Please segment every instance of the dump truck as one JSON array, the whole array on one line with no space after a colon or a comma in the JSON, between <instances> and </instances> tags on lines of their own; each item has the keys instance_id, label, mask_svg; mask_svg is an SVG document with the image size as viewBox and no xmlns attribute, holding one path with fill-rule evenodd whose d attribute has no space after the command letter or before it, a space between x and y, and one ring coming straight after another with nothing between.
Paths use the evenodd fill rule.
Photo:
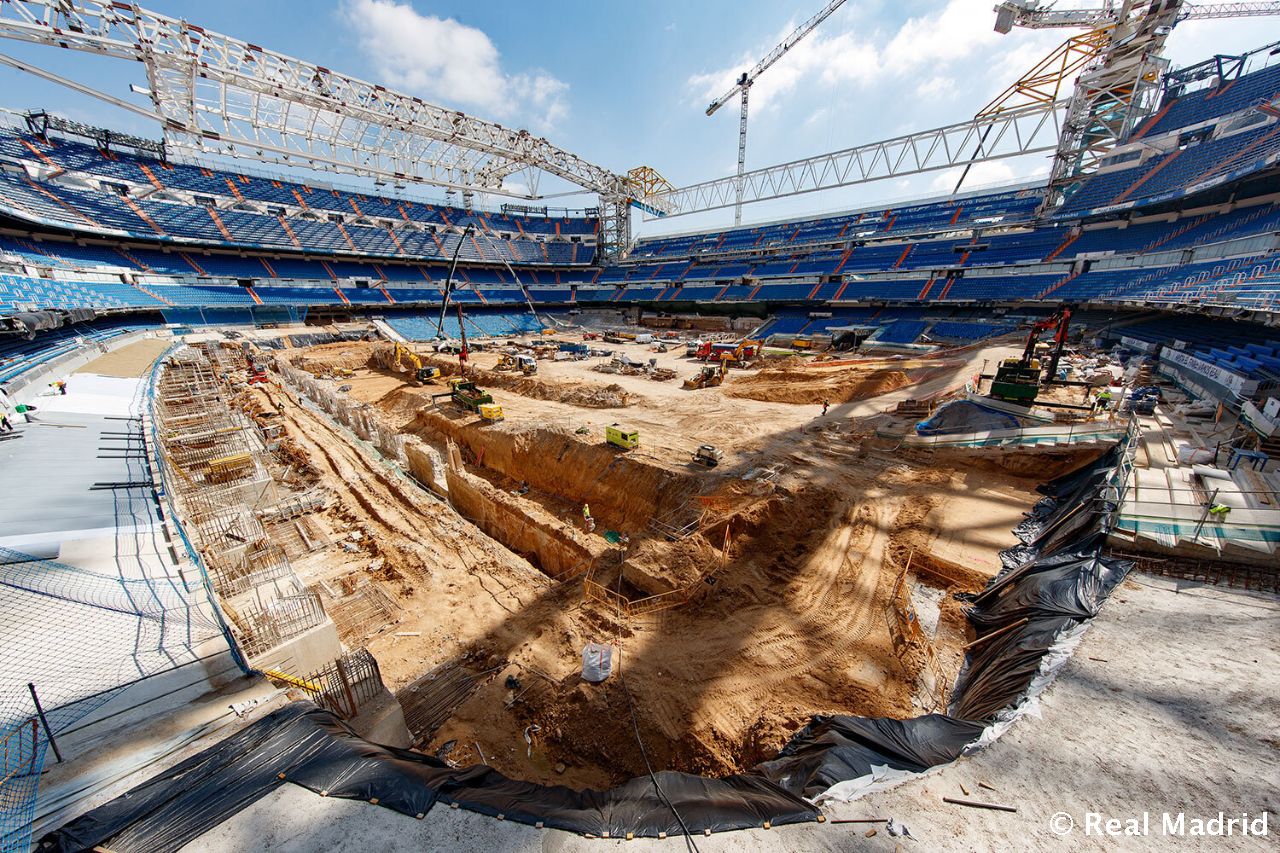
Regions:
<instances>
[{"instance_id":1,"label":"dump truck","mask_svg":"<svg viewBox=\"0 0 1280 853\"><path fill-rule=\"evenodd\" d=\"M637 430L627 428L615 423L605 428L605 437L606 443L625 450L629 450L639 446L639 435Z\"/></svg>"},{"instance_id":2,"label":"dump truck","mask_svg":"<svg viewBox=\"0 0 1280 853\"><path fill-rule=\"evenodd\" d=\"M518 370L525 375L532 375L537 373L537 362L533 357L526 354L504 354L500 355L499 361L494 369L501 370Z\"/></svg>"}]
</instances>

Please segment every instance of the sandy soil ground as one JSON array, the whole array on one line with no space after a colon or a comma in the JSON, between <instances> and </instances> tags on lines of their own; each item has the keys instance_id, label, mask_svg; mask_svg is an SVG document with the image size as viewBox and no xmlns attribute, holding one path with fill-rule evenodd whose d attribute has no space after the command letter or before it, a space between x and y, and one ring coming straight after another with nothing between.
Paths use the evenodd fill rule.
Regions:
<instances>
[{"instance_id":1,"label":"sandy soil ground","mask_svg":"<svg viewBox=\"0 0 1280 853\"><path fill-rule=\"evenodd\" d=\"M304 576L366 575L396 596L399 623L368 642L390 687L399 690L434 668L454 661L483 676L476 691L423 746L460 762L483 760L516 777L575 785L605 786L643 771L625 696L616 678L596 686L579 679L580 653L588 641L616 645L654 766L720 775L768 758L814 713L907 715L933 709L936 698L919 689L919 658L894 655L886 615L895 576L913 559L919 569L946 569L949 582L928 571L916 581L974 589L998 568L997 549L1013 543L1008 531L1034 500L1032 479L910 462L891 452L864 448L865 420L913 394L926 394L962 383L988 353L977 353L918 384L872 398L833 406L825 418L815 406L728 397L739 375L721 388L691 391L638 376L601 375L582 362L542 362L538 375L495 392L507 419L497 426L430 404L440 385L416 387L404 375L368 368L372 344L337 344L306 350L299 364L320 375L337 366L354 372L337 380L388 423L442 451L447 439L459 443L469 472L510 493L523 481L529 491L511 498L566 526L581 526L580 504L588 499L601 526L593 535L603 553L606 529L626 530L633 540L622 566L597 565L593 577L631 599L688 584L688 604L644 616L624 617L612 606L584 599L581 582L556 584L522 556L533 549L519 523L482 532L441 502L373 459L340 429L278 389L255 389L258 407L278 411L294 454L335 501L323 525L335 537L359 530L357 552L334 544L294 564ZM690 538L671 541L650 531L649 520L690 508L700 522ZM965 633L956 608L945 608L937 645L953 668ZM616 383L628 396L623 408L585 408L560 400ZM603 426L621 420L641 431L641 447L624 455L602 444ZM712 472L689 465L689 453L702 442L724 449L725 461ZM769 465L777 472L771 484L744 484L742 477ZM689 375L698 365L669 352L653 356ZM483 352L474 361L484 370L497 356Z\"/></svg>"},{"instance_id":2,"label":"sandy soil ground","mask_svg":"<svg viewBox=\"0 0 1280 853\"><path fill-rule=\"evenodd\" d=\"M88 373L104 376L124 378L132 378L141 376L149 370L153 362L173 343L169 340L156 338L145 338L108 353L77 369L74 373Z\"/></svg>"},{"instance_id":3,"label":"sandy soil ground","mask_svg":"<svg viewBox=\"0 0 1280 853\"><path fill-rule=\"evenodd\" d=\"M907 826L915 841L891 838L882 823L824 823L698 837L697 845L704 853L872 850L1000 851L1246 851L1275 849L1280 711L1270 674L1280 667L1280 601L1266 596L1136 575L1107 603L1054 685L1041 698L1041 718L1024 718L991 747L928 776L854 803L829 806L831 818L891 817ZM591 852L609 848L667 853L687 850L684 839L604 841L523 826L461 811L437 809L421 822L365 803L322 798L296 786L286 786L185 847L190 851L426 850ZM1204 838L1164 835L1160 830L1163 812L1204 817L1269 811L1269 838ZM1152 835L1113 838L1083 834L1085 814L1126 818L1151 813ZM941 802L941 796L963 796L961 784L977 798L1016 806L1017 813L976 810ZM1060 811L1071 817L1071 832L1055 835L1048 822ZM976 787L979 780L992 784L994 791Z\"/></svg>"}]
</instances>

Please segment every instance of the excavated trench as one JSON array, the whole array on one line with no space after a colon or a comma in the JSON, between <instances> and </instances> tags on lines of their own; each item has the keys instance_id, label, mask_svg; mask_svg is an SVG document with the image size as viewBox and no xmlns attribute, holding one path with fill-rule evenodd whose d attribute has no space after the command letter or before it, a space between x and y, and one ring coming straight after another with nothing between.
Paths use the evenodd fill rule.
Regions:
<instances>
[{"instance_id":1,"label":"excavated trench","mask_svg":"<svg viewBox=\"0 0 1280 853\"><path fill-rule=\"evenodd\" d=\"M914 713L922 656L897 652L885 624L895 577L901 568L904 531L923 517L899 483L879 484L879 469L842 471L830 484L747 482L728 472L669 468L554 426L481 425L474 417L430 404L429 394L441 388L388 384L395 373L349 378L353 397L373 387L371 405L405 434L406 468L421 484L440 494L485 536L557 583L502 580L522 607L504 604L499 623L464 616L473 606L464 583L442 575L431 593L412 589L398 602L425 625L449 630L455 652L412 651L412 639L370 645L404 704L435 700L422 675L446 663L475 676L471 691L420 736L416 746L429 752L444 750L456 762L484 761L513 777L576 786L609 786L643 773L646 764L630 725L631 704L615 678L593 685L578 676L578 659L586 642L611 643L620 653L642 738L655 767L714 775L734 773L771 756L816 712L903 716ZM373 370L368 347L309 350L299 365L319 375L332 368ZM953 588L974 588L980 580L922 560L916 569ZM628 603L663 600L659 610L627 612ZM580 509L586 503L597 525L594 534L585 531ZM444 548L463 553L466 542L446 542ZM625 547L606 531L630 537ZM433 527L415 535L445 536Z\"/></svg>"}]
</instances>

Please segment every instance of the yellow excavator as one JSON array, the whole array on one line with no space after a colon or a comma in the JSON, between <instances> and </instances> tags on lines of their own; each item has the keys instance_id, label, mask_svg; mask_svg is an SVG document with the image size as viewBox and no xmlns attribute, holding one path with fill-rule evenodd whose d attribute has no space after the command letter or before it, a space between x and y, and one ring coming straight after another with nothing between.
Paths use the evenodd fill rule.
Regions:
<instances>
[{"instance_id":1,"label":"yellow excavator","mask_svg":"<svg viewBox=\"0 0 1280 853\"><path fill-rule=\"evenodd\" d=\"M398 341L394 343L394 365L396 369L402 372L412 371L415 381L419 384L428 384L441 375L438 367L424 365L420 357L408 347Z\"/></svg>"}]
</instances>

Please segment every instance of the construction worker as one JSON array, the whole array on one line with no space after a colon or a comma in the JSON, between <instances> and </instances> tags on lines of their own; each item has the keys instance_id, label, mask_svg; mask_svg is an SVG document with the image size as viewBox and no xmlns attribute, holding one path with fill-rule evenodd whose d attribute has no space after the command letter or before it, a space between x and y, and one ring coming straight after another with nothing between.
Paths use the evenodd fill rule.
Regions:
<instances>
[{"instance_id":1,"label":"construction worker","mask_svg":"<svg viewBox=\"0 0 1280 853\"><path fill-rule=\"evenodd\" d=\"M67 383L63 380L57 380L49 384L50 386L57 390L61 395L65 396L67 392Z\"/></svg>"},{"instance_id":2,"label":"construction worker","mask_svg":"<svg viewBox=\"0 0 1280 853\"><path fill-rule=\"evenodd\" d=\"M1230 507L1220 503L1212 505L1209 509L1209 515L1212 516L1215 522L1220 524L1224 522L1228 513L1230 512Z\"/></svg>"},{"instance_id":3,"label":"construction worker","mask_svg":"<svg viewBox=\"0 0 1280 853\"><path fill-rule=\"evenodd\" d=\"M1110 406L1112 396L1109 386L1099 391L1095 399L1095 411L1106 411Z\"/></svg>"},{"instance_id":4,"label":"construction worker","mask_svg":"<svg viewBox=\"0 0 1280 853\"><path fill-rule=\"evenodd\" d=\"M10 420L7 412L0 412L0 432L13 432L14 428Z\"/></svg>"},{"instance_id":5,"label":"construction worker","mask_svg":"<svg viewBox=\"0 0 1280 853\"><path fill-rule=\"evenodd\" d=\"M828 399L824 399L822 403L822 415L826 417L830 404Z\"/></svg>"}]
</instances>

